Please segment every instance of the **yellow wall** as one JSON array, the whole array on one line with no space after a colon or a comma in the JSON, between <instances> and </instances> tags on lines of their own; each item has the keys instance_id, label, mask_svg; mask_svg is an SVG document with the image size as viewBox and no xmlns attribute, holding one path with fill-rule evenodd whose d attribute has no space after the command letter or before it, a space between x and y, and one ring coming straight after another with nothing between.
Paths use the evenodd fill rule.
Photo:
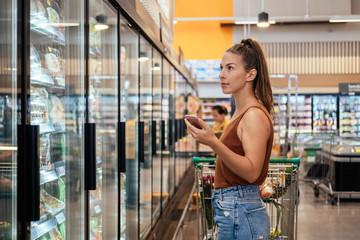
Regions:
<instances>
[{"instance_id":1,"label":"yellow wall","mask_svg":"<svg viewBox=\"0 0 360 240\"><path fill-rule=\"evenodd\" d=\"M234 21L223 21L178 21L174 28L174 41L173 46L178 52L178 47L180 46L183 52L185 60L196 59L220 59L224 51L232 45L233 32L231 27L221 27L219 23L232 22ZM175 0L175 18L204 17L233 17L233 0Z\"/></svg>"}]
</instances>

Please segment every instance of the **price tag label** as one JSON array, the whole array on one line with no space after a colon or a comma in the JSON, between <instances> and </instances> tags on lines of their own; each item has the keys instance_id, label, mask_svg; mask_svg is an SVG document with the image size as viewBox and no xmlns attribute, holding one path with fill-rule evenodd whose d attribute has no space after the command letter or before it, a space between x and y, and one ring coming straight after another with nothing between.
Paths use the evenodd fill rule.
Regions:
<instances>
[{"instance_id":1,"label":"price tag label","mask_svg":"<svg viewBox=\"0 0 360 240\"><path fill-rule=\"evenodd\" d=\"M63 166L56 168L56 173L57 171L58 176L60 176L60 177L65 175L65 167Z\"/></svg>"},{"instance_id":2,"label":"price tag label","mask_svg":"<svg viewBox=\"0 0 360 240\"><path fill-rule=\"evenodd\" d=\"M63 212L59 213L59 214L55 216L57 223L60 224L64 222L65 220L65 216Z\"/></svg>"},{"instance_id":3,"label":"price tag label","mask_svg":"<svg viewBox=\"0 0 360 240\"><path fill-rule=\"evenodd\" d=\"M100 213L101 211L101 207L98 205L97 204L94 208L96 214Z\"/></svg>"},{"instance_id":4,"label":"price tag label","mask_svg":"<svg viewBox=\"0 0 360 240\"><path fill-rule=\"evenodd\" d=\"M203 188L201 187L199 187L199 192L202 192L203 190Z\"/></svg>"}]
</instances>

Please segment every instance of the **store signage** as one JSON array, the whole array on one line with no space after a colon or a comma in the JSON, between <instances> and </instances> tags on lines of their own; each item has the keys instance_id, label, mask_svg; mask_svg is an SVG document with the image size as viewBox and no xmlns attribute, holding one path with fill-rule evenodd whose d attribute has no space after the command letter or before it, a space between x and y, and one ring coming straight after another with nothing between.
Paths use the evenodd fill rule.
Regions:
<instances>
[{"instance_id":1,"label":"store signage","mask_svg":"<svg viewBox=\"0 0 360 240\"><path fill-rule=\"evenodd\" d=\"M339 93L343 95L360 95L360 83L339 83Z\"/></svg>"}]
</instances>

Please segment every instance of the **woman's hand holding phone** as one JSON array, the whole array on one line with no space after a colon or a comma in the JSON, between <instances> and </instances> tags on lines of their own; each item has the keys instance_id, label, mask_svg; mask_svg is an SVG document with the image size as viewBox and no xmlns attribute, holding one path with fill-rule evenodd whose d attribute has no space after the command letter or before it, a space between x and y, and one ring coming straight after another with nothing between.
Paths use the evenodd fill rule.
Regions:
<instances>
[{"instance_id":1,"label":"woman's hand holding phone","mask_svg":"<svg viewBox=\"0 0 360 240\"><path fill-rule=\"evenodd\" d=\"M218 141L218 139L215 135L210 126L207 125L202 119L198 119L196 116L192 115L185 115L185 123L186 123L188 128L187 128L189 132L196 141L203 144L209 145L214 141Z\"/></svg>"},{"instance_id":2,"label":"woman's hand holding phone","mask_svg":"<svg viewBox=\"0 0 360 240\"><path fill-rule=\"evenodd\" d=\"M199 129L203 129L202 128L198 120L197 116L193 115L185 115L185 119L189 122L195 127Z\"/></svg>"}]
</instances>

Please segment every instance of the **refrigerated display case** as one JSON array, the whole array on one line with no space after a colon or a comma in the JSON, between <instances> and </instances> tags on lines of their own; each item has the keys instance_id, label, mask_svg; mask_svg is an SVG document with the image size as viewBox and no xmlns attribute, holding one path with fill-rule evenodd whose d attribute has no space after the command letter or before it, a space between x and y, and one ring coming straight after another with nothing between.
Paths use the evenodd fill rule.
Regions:
<instances>
[{"instance_id":1,"label":"refrigerated display case","mask_svg":"<svg viewBox=\"0 0 360 240\"><path fill-rule=\"evenodd\" d=\"M311 96L309 95L297 95L297 98L295 102L295 96L291 96L290 99L291 103L290 114L291 115L290 122L289 130L290 136L293 136L296 132L299 133L306 132L308 133L312 131L312 127L311 122L312 124L311 102Z\"/></svg>"},{"instance_id":2,"label":"refrigerated display case","mask_svg":"<svg viewBox=\"0 0 360 240\"><path fill-rule=\"evenodd\" d=\"M339 96L339 135L342 136L360 136L360 104L359 106L360 100L360 96Z\"/></svg>"},{"instance_id":3,"label":"refrigerated display case","mask_svg":"<svg viewBox=\"0 0 360 240\"><path fill-rule=\"evenodd\" d=\"M162 82L162 98L161 103L162 115L161 120L162 118L161 124L162 140L161 138L162 160L162 206L165 206L169 200L170 186L169 182L171 177L170 172L170 157L169 134L169 126L170 114L169 101L170 79L170 65L168 61L164 59L163 61Z\"/></svg>"},{"instance_id":4,"label":"refrigerated display case","mask_svg":"<svg viewBox=\"0 0 360 240\"><path fill-rule=\"evenodd\" d=\"M161 168L162 144L161 146L162 138L161 124L162 114L162 72L161 73L162 65L162 57L160 53L155 48L153 51L153 62L152 66L153 82L153 87L152 124L153 135L152 148L152 170L153 174L152 187L152 218L155 219L159 218L161 207L161 186L162 182L161 175Z\"/></svg>"},{"instance_id":5,"label":"refrigerated display case","mask_svg":"<svg viewBox=\"0 0 360 240\"><path fill-rule=\"evenodd\" d=\"M89 191L88 219L89 233L89 238L93 240L108 239L114 239L118 237L117 228L118 224L118 211L116 203L118 195L117 170L117 134L118 112L118 70L117 65L118 55L118 40L117 42L118 28L117 21L118 17L117 12L114 7L102 1L94 0L89 2L89 54L88 71L89 79L88 102L89 111L88 120L89 123L94 123L96 127L95 141L96 157L96 189Z\"/></svg>"},{"instance_id":6,"label":"refrigerated display case","mask_svg":"<svg viewBox=\"0 0 360 240\"><path fill-rule=\"evenodd\" d=\"M73 113L80 110L83 103L82 83L84 74L82 70L76 67L82 64L82 58L83 45L81 41L83 32L82 23L82 11L83 5L81 1L68 2L61 0L50 0L46 1L34 0L30 2L30 41L29 46L30 56L29 117L30 125L39 125L40 190L40 220L31 222L30 229L31 239L64 239L70 236L74 238L82 238L84 226L82 216L83 210L82 189L77 189L72 186L73 181L77 181L80 188L82 184L82 158L83 154L82 145L82 116L72 121L67 120L72 117ZM69 25L74 20L77 24L70 29ZM77 107L72 106L71 101L77 102Z\"/></svg>"},{"instance_id":7,"label":"refrigerated display case","mask_svg":"<svg viewBox=\"0 0 360 240\"><path fill-rule=\"evenodd\" d=\"M273 120L274 134L274 144L279 146L285 144L286 133L288 130L288 126L286 122L287 120L287 95L274 95L274 116Z\"/></svg>"},{"instance_id":8,"label":"refrigerated display case","mask_svg":"<svg viewBox=\"0 0 360 240\"><path fill-rule=\"evenodd\" d=\"M140 141L143 141L143 153L144 151L143 159L140 159L140 182L139 186L140 196L140 213L139 217L140 227L140 239L143 239L147 232L150 230L152 217L151 214L152 208L151 203L152 195L151 191L152 187L152 172L151 168L152 164L152 124L153 99L152 90L152 47L148 41L142 36L140 38L140 53L139 58L140 82L141 88L139 89L140 93L140 122L143 122L143 129L140 129L140 133L139 138L144 138Z\"/></svg>"},{"instance_id":9,"label":"refrigerated display case","mask_svg":"<svg viewBox=\"0 0 360 240\"><path fill-rule=\"evenodd\" d=\"M1 58L0 79L0 164L0 238L5 240L16 239L17 235L17 214L16 210L17 200L16 194L17 178L17 157L16 159L17 142L16 125L18 121L18 102L19 92L17 88L18 83L17 76L17 40L16 23L17 17L15 12L10 9L16 9L16 1L6 0L0 2L0 12L2 20L0 22L0 54Z\"/></svg>"},{"instance_id":10,"label":"refrigerated display case","mask_svg":"<svg viewBox=\"0 0 360 240\"><path fill-rule=\"evenodd\" d=\"M121 218L120 222L121 230L120 239L139 239L139 224L138 220L139 208L139 149L139 123L139 67L138 63L139 53L139 34L129 22L125 18L121 17L120 22L120 42L123 54L120 68L121 80L120 78L121 100L121 122L125 122L125 139L126 151L125 155L126 159L125 169L121 174L121 194L120 198Z\"/></svg>"},{"instance_id":11,"label":"refrigerated display case","mask_svg":"<svg viewBox=\"0 0 360 240\"><path fill-rule=\"evenodd\" d=\"M0 3L2 16L0 23L1 40L0 51L1 61L0 80L0 239L145 239L167 206L175 190L175 178L179 184L192 159L189 155L175 155L175 139L181 142L181 153L189 153L189 147L185 135L184 115L187 95L191 88L186 80L187 72L171 53L165 51L158 42L151 39L134 20L121 14L124 9L115 1L102 1L98 0L82 1L47 0L15 1L4 0ZM182 110L175 109L175 101L183 106ZM174 80L178 78L180 82L177 89ZM180 101L175 100L177 93Z\"/></svg>"},{"instance_id":12,"label":"refrigerated display case","mask_svg":"<svg viewBox=\"0 0 360 240\"><path fill-rule=\"evenodd\" d=\"M313 95L313 102L312 107L313 117L312 115L313 121L313 132L316 133L322 133L320 132L328 133L335 132L337 129L337 96L333 95Z\"/></svg>"}]
</instances>

